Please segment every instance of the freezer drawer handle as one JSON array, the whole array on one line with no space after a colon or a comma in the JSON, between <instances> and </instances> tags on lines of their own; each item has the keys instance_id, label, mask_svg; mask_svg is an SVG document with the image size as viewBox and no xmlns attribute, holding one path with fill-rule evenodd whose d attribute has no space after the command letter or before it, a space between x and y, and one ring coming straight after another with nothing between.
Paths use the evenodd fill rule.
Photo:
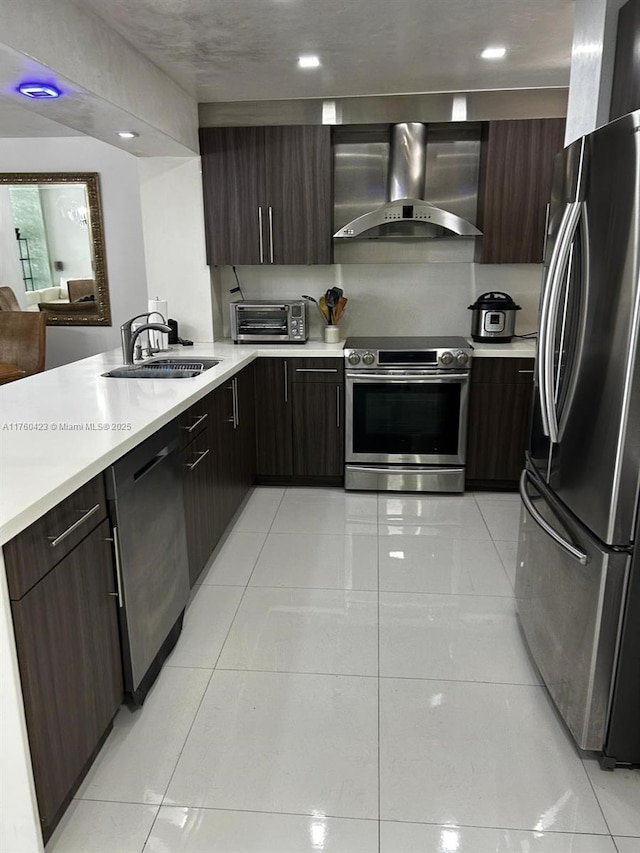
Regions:
<instances>
[{"instance_id":1,"label":"freezer drawer handle","mask_svg":"<svg viewBox=\"0 0 640 853\"><path fill-rule=\"evenodd\" d=\"M528 473L525 468L522 473L520 480L519 491L524 505L530 515L533 519L550 537L573 557L582 565L587 565L590 559L588 555L563 538L558 533L539 513L535 507L527 491L526 485L528 478Z\"/></svg>"}]
</instances>

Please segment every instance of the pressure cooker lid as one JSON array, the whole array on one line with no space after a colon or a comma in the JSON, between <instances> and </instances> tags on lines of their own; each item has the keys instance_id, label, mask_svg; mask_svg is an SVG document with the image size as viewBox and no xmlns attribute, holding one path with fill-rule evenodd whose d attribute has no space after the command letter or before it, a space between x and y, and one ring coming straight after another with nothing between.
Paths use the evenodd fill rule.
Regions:
<instances>
[{"instance_id":1,"label":"pressure cooker lid","mask_svg":"<svg viewBox=\"0 0 640 853\"><path fill-rule=\"evenodd\" d=\"M516 304L510 296L503 292L494 291L487 292L479 296L474 304L468 306L469 310L520 310L520 306Z\"/></svg>"}]
</instances>

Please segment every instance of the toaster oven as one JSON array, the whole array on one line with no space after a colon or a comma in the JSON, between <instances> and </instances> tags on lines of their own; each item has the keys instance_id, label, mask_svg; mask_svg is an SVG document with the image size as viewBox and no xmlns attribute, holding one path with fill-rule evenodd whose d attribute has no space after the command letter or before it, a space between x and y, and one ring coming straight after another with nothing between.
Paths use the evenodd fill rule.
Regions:
<instances>
[{"instance_id":1,"label":"toaster oven","mask_svg":"<svg viewBox=\"0 0 640 853\"><path fill-rule=\"evenodd\" d=\"M263 342L286 343L304 343L308 338L308 308L306 300L260 300L235 302L230 304L230 314L231 336L234 343Z\"/></svg>"}]
</instances>

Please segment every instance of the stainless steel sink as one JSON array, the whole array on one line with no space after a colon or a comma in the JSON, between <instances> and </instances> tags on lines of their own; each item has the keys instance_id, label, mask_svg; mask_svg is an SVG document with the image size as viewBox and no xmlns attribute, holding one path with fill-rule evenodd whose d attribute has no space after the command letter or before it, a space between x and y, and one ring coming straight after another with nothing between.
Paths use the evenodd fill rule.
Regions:
<instances>
[{"instance_id":1,"label":"stainless steel sink","mask_svg":"<svg viewBox=\"0 0 640 853\"><path fill-rule=\"evenodd\" d=\"M141 364L136 364L129 366L122 366L107 372L102 376L114 378L159 379L178 379L191 378L196 376L220 363L221 359L192 357L162 357L149 360Z\"/></svg>"}]
</instances>

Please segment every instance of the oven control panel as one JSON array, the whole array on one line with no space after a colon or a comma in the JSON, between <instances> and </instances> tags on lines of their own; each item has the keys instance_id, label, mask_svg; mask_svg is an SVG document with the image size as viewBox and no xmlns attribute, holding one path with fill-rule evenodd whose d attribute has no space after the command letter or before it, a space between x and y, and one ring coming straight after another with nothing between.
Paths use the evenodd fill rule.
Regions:
<instances>
[{"instance_id":1,"label":"oven control panel","mask_svg":"<svg viewBox=\"0 0 640 853\"><path fill-rule=\"evenodd\" d=\"M348 338L344 348L346 364L351 369L427 369L461 371L470 370L473 349L464 338L450 338Z\"/></svg>"}]
</instances>

